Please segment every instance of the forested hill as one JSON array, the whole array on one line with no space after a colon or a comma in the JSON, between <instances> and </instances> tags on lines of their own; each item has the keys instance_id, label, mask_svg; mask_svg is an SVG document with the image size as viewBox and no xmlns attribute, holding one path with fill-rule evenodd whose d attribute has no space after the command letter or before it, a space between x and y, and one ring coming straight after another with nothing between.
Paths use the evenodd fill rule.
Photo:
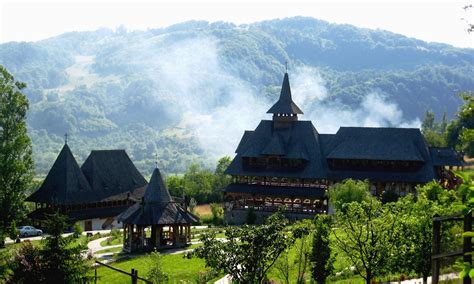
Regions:
<instances>
[{"instance_id":1,"label":"forested hill","mask_svg":"<svg viewBox=\"0 0 474 284\"><path fill-rule=\"evenodd\" d=\"M340 125L390 126L416 126L427 110L433 110L439 118L444 111L452 118L460 103L457 92L474 89L474 50L455 48L446 44L428 43L386 31L363 29L348 25L337 25L310 18L298 17L237 26L227 23L188 22L160 29L136 31L102 29L89 32L72 32L37 42L0 44L0 61L17 79L28 83L26 93L30 99L29 128L34 145L34 154L38 173L46 173L62 146L64 133L69 133L69 144L80 164L92 149L125 148L144 175L151 173L155 152L159 157L159 166L167 173L181 172L193 161L210 161L223 154L232 155L244 130L254 128L277 97L287 60L294 99L306 113L301 119L311 119L320 132L335 132Z\"/></svg>"}]
</instances>

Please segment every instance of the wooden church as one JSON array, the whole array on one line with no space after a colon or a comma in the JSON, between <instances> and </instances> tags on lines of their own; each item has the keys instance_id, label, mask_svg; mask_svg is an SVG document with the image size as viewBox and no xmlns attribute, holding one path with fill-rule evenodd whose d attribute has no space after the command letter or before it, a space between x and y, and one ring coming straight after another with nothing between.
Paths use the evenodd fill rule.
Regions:
<instances>
[{"instance_id":1,"label":"wooden church","mask_svg":"<svg viewBox=\"0 0 474 284\"><path fill-rule=\"evenodd\" d=\"M67 144L66 142L45 179L37 191L30 195L25 201L35 202L35 210L28 215L38 224L50 214L57 210L66 215L72 220L79 222L85 231L117 228L119 226L116 220L117 216L142 198L148 183L139 172L124 150L108 150L92 151L80 168Z\"/></svg>"},{"instance_id":2,"label":"wooden church","mask_svg":"<svg viewBox=\"0 0 474 284\"><path fill-rule=\"evenodd\" d=\"M259 221L282 205L287 205L287 215L290 219L311 218L315 213L328 213L327 191L330 185L346 179L369 180L372 194L380 196L389 191L401 195L414 192L415 186L434 180L446 179L447 183L452 182L445 166L463 166L462 158L450 148L429 148L418 128L407 128L341 127L336 134L319 134L312 122L299 120L298 116L304 112L293 102L288 74L285 73L279 99L268 111L272 116L272 120L262 120L255 130L245 132L236 150L236 155L225 172L233 177L233 182L224 189L225 209L225 218L228 223L235 224L244 223L249 208L253 208Z\"/></svg>"}]
</instances>

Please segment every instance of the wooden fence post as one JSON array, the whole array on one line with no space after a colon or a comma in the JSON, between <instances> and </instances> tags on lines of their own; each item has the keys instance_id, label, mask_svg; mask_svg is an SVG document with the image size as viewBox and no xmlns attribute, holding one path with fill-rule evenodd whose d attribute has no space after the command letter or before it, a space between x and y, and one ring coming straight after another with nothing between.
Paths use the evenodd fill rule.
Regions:
<instances>
[{"instance_id":1,"label":"wooden fence post","mask_svg":"<svg viewBox=\"0 0 474 284\"><path fill-rule=\"evenodd\" d=\"M469 254L472 250L472 237L465 236L463 239L463 262L472 263L472 256L473 255ZM472 231L472 211L469 211L464 217L464 232L467 232ZM466 276L463 280L463 284L470 284L471 280L469 276Z\"/></svg>"},{"instance_id":2,"label":"wooden fence post","mask_svg":"<svg viewBox=\"0 0 474 284\"><path fill-rule=\"evenodd\" d=\"M131 271L131 280L132 284L137 284L137 279L135 273L135 269L132 268Z\"/></svg>"},{"instance_id":3,"label":"wooden fence post","mask_svg":"<svg viewBox=\"0 0 474 284\"><path fill-rule=\"evenodd\" d=\"M432 255L438 255L440 252L440 236L441 222L433 219L433 230L432 251ZM438 284L439 280L440 260L439 258L432 258L432 283L434 284ZM436 213L434 217L438 217L440 216Z\"/></svg>"}]
</instances>

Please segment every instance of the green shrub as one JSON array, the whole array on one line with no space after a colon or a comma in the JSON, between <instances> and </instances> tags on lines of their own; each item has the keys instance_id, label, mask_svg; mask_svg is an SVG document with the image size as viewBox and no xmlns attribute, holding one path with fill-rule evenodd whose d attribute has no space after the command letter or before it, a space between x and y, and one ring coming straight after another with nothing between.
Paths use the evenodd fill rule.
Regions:
<instances>
[{"instance_id":1,"label":"green shrub","mask_svg":"<svg viewBox=\"0 0 474 284\"><path fill-rule=\"evenodd\" d=\"M77 238L83 233L83 229L81 225L80 224L76 222L73 226L73 235L76 239Z\"/></svg>"},{"instance_id":2,"label":"green shrub","mask_svg":"<svg viewBox=\"0 0 474 284\"><path fill-rule=\"evenodd\" d=\"M217 203L211 203L210 206L212 214L212 224L217 225L222 225L223 223L223 219L224 211L221 205Z\"/></svg>"},{"instance_id":3,"label":"green shrub","mask_svg":"<svg viewBox=\"0 0 474 284\"><path fill-rule=\"evenodd\" d=\"M168 276L163 270L162 257L160 253L156 251L155 251L150 254L149 258L146 259L146 263L148 267L147 278L153 283L165 283L167 282L169 277Z\"/></svg>"},{"instance_id":4,"label":"green shrub","mask_svg":"<svg viewBox=\"0 0 474 284\"><path fill-rule=\"evenodd\" d=\"M196 283L203 284L207 283L212 280L218 276L219 276L219 272L214 270L207 270L205 271L200 271L196 279Z\"/></svg>"}]
</instances>

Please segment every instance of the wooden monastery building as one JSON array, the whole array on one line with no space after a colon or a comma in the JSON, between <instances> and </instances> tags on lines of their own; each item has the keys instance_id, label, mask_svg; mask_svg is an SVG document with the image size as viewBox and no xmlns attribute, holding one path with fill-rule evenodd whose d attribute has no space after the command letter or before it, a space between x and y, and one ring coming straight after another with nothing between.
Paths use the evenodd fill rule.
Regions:
<instances>
[{"instance_id":1,"label":"wooden monastery building","mask_svg":"<svg viewBox=\"0 0 474 284\"><path fill-rule=\"evenodd\" d=\"M137 202L141 200L144 194L147 182L134 165L124 150L108 150L92 151L80 168L66 142L45 179L37 191L36 191L25 200L35 203L35 210L28 215L39 223L47 217L46 215L58 210L62 213L67 215L71 220L79 222L85 231L116 228L119 226L115 217Z\"/></svg>"},{"instance_id":2,"label":"wooden monastery building","mask_svg":"<svg viewBox=\"0 0 474 284\"><path fill-rule=\"evenodd\" d=\"M419 129L411 128L341 127L336 134L319 134L311 121L300 121L297 116L304 113L293 101L287 72L285 73L279 99L267 112L273 115L272 120L262 120L255 130L245 132L236 150L236 155L225 172L233 176L233 182L224 189L225 209L225 218L227 222L237 224L245 222L248 209L252 207L258 219L269 214L281 205L287 205L287 214L290 219L306 218L317 213L328 213L327 191L329 186L346 179L369 180L372 194L379 196L390 190L401 196L414 191L415 186L434 180L450 183L450 173L444 168L463 165L462 158L450 148L432 148L427 145Z\"/></svg>"}]
</instances>

